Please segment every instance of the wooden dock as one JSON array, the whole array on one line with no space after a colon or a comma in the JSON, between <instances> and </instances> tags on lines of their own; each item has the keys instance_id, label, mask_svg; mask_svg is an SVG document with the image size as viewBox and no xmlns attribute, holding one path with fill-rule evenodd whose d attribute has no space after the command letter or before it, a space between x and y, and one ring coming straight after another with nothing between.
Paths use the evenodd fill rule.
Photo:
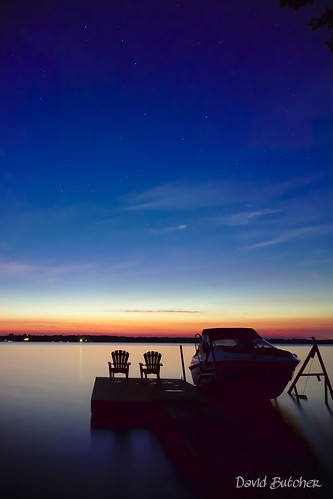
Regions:
<instances>
[{"instance_id":1,"label":"wooden dock","mask_svg":"<svg viewBox=\"0 0 333 499\"><path fill-rule=\"evenodd\" d=\"M266 476L270 477L277 476L288 478L292 475L313 478L316 474L317 465L309 449L298 435L292 432L272 406L269 400L254 400L252 394L248 400L236 396L220 399L179 379L164 379L159 382L154 379L143 380L136 378L129 379L128 383L120 378L113 382L106 378L96 378L91 400L91 428L102 428L123 429L146 428L156 433L170 458L189 484L194 483L197 497L206 498L234 497L236 476L242 476L251 479ZM284 497L313 497L310 489L291 490L283 489ZM266 497L268 490L255 488L251 490L247 489L246 497Z\"/></svg>"},{"instance_id":2,"label":"wooden dock","mask_svg":"<svg viewBox=\"0 0 333 499\"><path fill-rule=\"evenodd\" d=\"M202 411L207 410L207 404L212 403L214 399L205 392L198 390L194 386L180 379L164 379L159 382L153 379L143 381L139 378L130 378L126 384L125 379L117 378L114 382L105 377L98 377L95 381L91 401L92 427L111 427L136 428L141 427L155 429L163 412L176 419L190 420L194 417L202 417Z\"/></svg>"}]
</instances>

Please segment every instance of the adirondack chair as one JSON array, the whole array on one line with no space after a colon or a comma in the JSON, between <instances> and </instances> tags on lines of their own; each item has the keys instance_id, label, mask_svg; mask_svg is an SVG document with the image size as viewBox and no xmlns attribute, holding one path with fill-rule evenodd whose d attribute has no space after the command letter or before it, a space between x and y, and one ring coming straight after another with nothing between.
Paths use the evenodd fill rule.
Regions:
<instances>
[{"instance_id":1,"label":"adirondack chair","mask_svg":"<svg viewBox=\"0 0 333 499\"><path fill-rule=\"evenodd\" d=\"M132 363L128 362L129 354L128 352L121 350L118 350L111 352L112 362L108 361L109 371L110 381L114 381L114 373L122 373L126 375L126 382L128 382L129 367Z\"/></svg>"},{"instance_id":2,"label":"adirondack chair","mask_svg":"<svg viewBox=\"0 0 333 499\"><path fill-rule=\"evenodd\" d=\"M145 375L145 379L147 379L147 375L150 374L155 374L157 375L157 379L160 380L160 367L164 365L160 362L160 360L162 355L160 353L152 351L151 351L144 353L144 357L145 363L139 363L140 367L141 380L142 378L143 380L143 374Z\"/></svg>"}]
</instances>

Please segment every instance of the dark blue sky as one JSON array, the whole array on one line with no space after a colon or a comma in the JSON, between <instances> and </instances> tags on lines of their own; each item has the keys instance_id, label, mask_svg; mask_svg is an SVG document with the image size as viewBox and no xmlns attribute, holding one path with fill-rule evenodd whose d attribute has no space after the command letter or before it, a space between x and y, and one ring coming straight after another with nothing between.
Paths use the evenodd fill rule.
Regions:
<instances>
[{"instance_id":1,"label":"dark blue sky","mask_svg":"<svg viewBox=\"0 0 333 499\"><path fill-rule=\"evenodd\" d=\"M332 54L323 43L330 35L325 28L312 33L308 21L323 9L311 6L296 10L279 8L279 1L160 0L126 1L13 1L1 7L0 79L0 294L2 298L3 331L19 320L23 330L63 329L66 321L78 320L104 324L111 332L128 331L137 322L156 324L152 331L200 329L201 325L248 322L249 326L264 330L291 328L290 321L319 324L326 335L331 331L332 265L332 193L331 120Z\"/></svg>"}]
</instances>

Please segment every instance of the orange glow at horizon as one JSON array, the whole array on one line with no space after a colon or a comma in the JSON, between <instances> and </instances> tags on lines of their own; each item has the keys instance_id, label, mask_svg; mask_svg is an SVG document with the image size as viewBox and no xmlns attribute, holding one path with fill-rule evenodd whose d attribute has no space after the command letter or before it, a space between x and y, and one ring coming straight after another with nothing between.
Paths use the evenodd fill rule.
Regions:
<instances>
[{"instance_id":1,"label":"orange glow at horizon","mask_svg":"<svg viewBox=\"0 0 333 499\"><path fill-rule=\"evenodd\" d=\"M270 318L239 318L235 320L220 320L202 316L194 318L187 315L183 317L171 317L166 314L157 314L151 313L149 319L146 314L134 314L130 317L119 316L112 319L97 320L92 318L67 318L61 319L57 318L25 318L0 320L0 335L15 334L51 335L60 334L64 335L69 334L136 336L193 336L204 328L217 327L254 327L262 336L271 337L301 337L305 338L313 336L323 339L329 339L333 338L331 318Z\"/></svg>"}]
</instances>

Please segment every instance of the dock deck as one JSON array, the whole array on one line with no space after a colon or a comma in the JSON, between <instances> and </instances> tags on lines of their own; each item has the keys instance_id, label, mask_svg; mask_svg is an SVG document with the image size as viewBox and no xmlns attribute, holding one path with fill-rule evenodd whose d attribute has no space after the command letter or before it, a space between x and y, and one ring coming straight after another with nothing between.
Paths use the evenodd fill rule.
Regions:
<instances>
[{"instance_id":1,"label":"dock deck","mask_svg":"<svg viewBox=\"0 0 333 499\"><path fill-rule=\"evenodd\" d=\"M102 377L97 377L95 383L91 399L92 427L114 427L120 425L124 427L156 427L156 418L161 416L161 411L178 420L188 420L199 417L203 417L203 412L207 412L208 405L213 402L213 398L208 394L199 390L191 384L179 379L165 379L158 381L154 378L143 381L139 378L130 378L126 384L126 380L118 377L115 381Z\"/></svg>"},{"instance_id":2,"label":"dock deck","mask_svg":"<svg viewBox=\"0 0 333 499\"><path fill-rule=\"evenodd\" d=\"M125 378L116 378L113 382L107 377L96 377L92 395L92 411L96 408L96 404L103 402L107 403L117 401L147 402L161 398L170 399L177 399L180 397L187 400L197 398L201 400L207 400L207 394L203 393L200 394L194 386L180 379L162 379L159 381L153 378L146 381L139 378L129 378L127 383Z\"/></svg>"}]
</instances>

